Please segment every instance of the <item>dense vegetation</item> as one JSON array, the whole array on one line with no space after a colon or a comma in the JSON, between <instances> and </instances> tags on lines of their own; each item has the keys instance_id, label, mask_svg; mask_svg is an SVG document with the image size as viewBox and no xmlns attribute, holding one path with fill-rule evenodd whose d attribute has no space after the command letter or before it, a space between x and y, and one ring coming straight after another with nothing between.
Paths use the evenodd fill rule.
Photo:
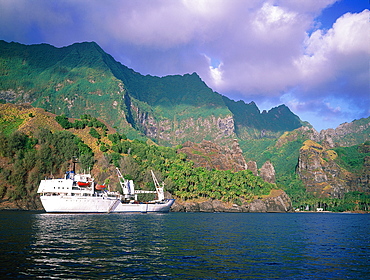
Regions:
<instances>
[{"instance_id":1,"label":"dense vegetation","mask_svg":"<svg viewBox=\"0 0 370 280\"><path fill-rule=\"evenodd\" d=\"M229 171L210 171L203 168L193 168L193 163L185 160L185 155L176 153L176 149L148 144L142 141L126 139L125 135L114 133L107 136L112 142L112 146L101 144L107 149L104 158L108 163L121 168L126 177L135 179L138 184L145 188L153 187L152 179L148 176L150 170L155 170L158 177L166 182L166 189L181 199L208 198L239 203L243 200L252 200L254 196L267 195L275 185L264 182L261 178L253 176L249 171L233 173ZM45 129L41 129L32 137L16 131L9 136L0 135L0 156L7 158L11 168L2 168L0 174L2 181L0 192L1 197L6 195L12 200L29 197L35 200L38 183L42 178L51 174L60 174L69 168L70 160L74 157L78 156L83 169L91 168L94 163L93 155L90 148L69 131L57 131L53 133ZM14 186L14 188L7 190L8 185Z\"/></svg>"},{"instance_id":2,"label":"dense vegetation","mask_svg":"<svg viewBox=\"0 0 370 280\"><path fill-rule=\"evenodd\" d=\"M242 148L244 156L249 159L257 162L257 164L260 168L268 159L272 163L275 169L276 173L277 180L279 181L281 177L287 176L289 177L295 174L295 168L298 162L299 154L299 150L302 145L304 141L304 138L299 138L292 141L287 142L280 146L276 146L277 139L270 139L252 140L240 141L240 147Z\"/></svg>"},{"instance_id":3,"label":"dense vegetation","mask_svg":"<svg viewBox=\"0 0 370 280\"><path fill-rule=\"evenodd\" d=\"M334 148L334 150L338 155L337 159L336 157L336 162L341 166L347 170L351 171L352 172L357 172L362 170L365 157L370 157L370 141L366 141L364 144L360 145L356 145L349 147L338 147Z\"/></svg>"},{"instance_id":4,"label":"dense vegetation","mask_svg":"<svg viewBox=\"0 0 370 280\"><path fill-rule=\"evenodd\" d=\"M56 117L56 121L65 129L73 128L80 129L84 129L87 125L87 127L98 128L102 128L106 132L107 128L105 124L88 114L85 114L81 116L81 120L75 120L72 124L65 115L57 116Z\"/></svg>"},{"instance_id":5,"label":"dense vegetation","mask_svg":"<svg viewBox=\"0 0 370 280\"><path fill-rule=\"evenodd\" d=\"M61 176L70 166L72 157L78 157L80 162L80 168L87 170L95 166L98 173L97 178L109 183L111 178L107 172L112 172L116 166L120 168L125 177L134 179L138 187L145 189L153 189L154 185L149 171L153 169L158 179L165 182L165 189L179 199L185 200L200 199L215 199L240 204L268 194L272 189L283 188L291 198L294 207L303 210L313 210L320 206L325 210L337 211L354 210L368 210L369 204L369 196L363 193L347 193L343 199L316 198L311 194L306 192L302 183L293 172L283 169L279 171L281 175L277 185L267 183L247 170L238 172L211 170L194 166L193 162L187 160L185 154L177 153L178 147L173 148L160 146L149 140L128 139L126 135L117 132L109 134L105 124L85 113L82 117L71 122L63 115L55 118L65 130L52 132L44 128L40 128L28 135L18 131L14 123L21 123L16 121L3 128L8 134L0 133L0 157L3 163L0 172L0 198L6 197L12 200L18 200L26 198L30 201L35 201L38 183L43 177L52 175ZM298 157L294 152L301 142L301 138L296 140L296 145L282 145L283 149L275 155L276 141L271 139L265 139L265 141L244 143L256 152L260 149L261 160L272 158L278 164L284 162L292 165ZM78 137L70 132L71 128L78 131L88 129L90 135L96 142L103 156L98 160L90 148ZM343 149L349 158L353 158L354 148ZM363 146L358 146L357 151L363 152ZM14 120L23 118L15 114ZM255 143L262 143L260 147Z\"/></svg>"},{"instance_id":6,"label":"dense vegetation","mask_svg":"<svg viewBox=\"0 0 370 280\"><path fill-rule=\"evenodd\" d=\"M110 148L110 152L105 154L112 164L123 169L126 176L133 178L140 184L152 185L151 181L144 178L149 172L149 170L154 170L166 184L166 190L183 200L205 198L218 199L227 202L232 202L239 203L243 200L251 201L255 196L267 195L272 188L277 188L274 184L266 183L259 177L254 176L250 171L230 172L232 171L209 170L200 167L196 168L193 166L193 162L186 160L186 155L177 153L175 148L162 147L137 140L127 140L124 135L120 135L116 133L108 135L108 138L112 140L113 144Z\"/></svg>"},{"instance_id":7,"label":"dense vegetation","mask_svg":"<svg viewBox=\"0 0 370 280\"><path fill-rule=\"evenodd\" d=\"M57 131L53 133L49 130L40 128L32 138L21 132L15 131L8 136L0 133L0 156L6 159L6 167L0 168L0 199L6 195L12 200L16 200L28 198L35 200L37 188L41 179L52 174L59 175L61 169L68 170L68 161L73 157L78 156L81 163L82 168L87 169L92 167L94 160L94 156L90 148L69 131ZM8 189L9 185L14 187Z\"/></svg>"}]
</instances>

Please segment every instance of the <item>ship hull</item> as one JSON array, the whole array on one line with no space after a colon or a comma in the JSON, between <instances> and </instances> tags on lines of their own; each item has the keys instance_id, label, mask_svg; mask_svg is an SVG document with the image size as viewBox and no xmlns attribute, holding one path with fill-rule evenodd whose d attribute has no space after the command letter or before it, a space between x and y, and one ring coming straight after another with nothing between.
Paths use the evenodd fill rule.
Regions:
<instances>
[{"instance_id":1,"label":"ship hull","mask_svg":"<svg viewBox=\"0 0 370 280\"><path fill-rule=\"evenodd\" d=\"M149 212L169 212L174 200L172 199L157 203L121 203L121 201L115 197L110 197L78 196L61 195L57 196L47 196L45 195L40 197L41 201L46 212L53 213L115 213L136 212L140 212L144 213Z\"/></svg>"},{"instance_id":2,"label":"ship hull","mask_svg":"<svg viewBox=\"0 0 370 280\"><path fill-rule=\"evenodd\" d=\"M171 207L175 200L173 198L162 203L143 203L135 204L131 203L125 204L127 203L121 203L117 205L117 206L112 212L116 213L133 212L140 212L144 213L149 212L169 212Z\"/></svg>"}]
</instances>

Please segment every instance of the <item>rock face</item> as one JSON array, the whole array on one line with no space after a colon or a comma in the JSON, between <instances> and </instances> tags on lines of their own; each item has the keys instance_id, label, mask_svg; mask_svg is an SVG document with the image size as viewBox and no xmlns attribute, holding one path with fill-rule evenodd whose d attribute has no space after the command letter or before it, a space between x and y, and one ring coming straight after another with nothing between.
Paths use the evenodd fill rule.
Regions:
<instances>
[{"instance_id":1,"label":"rock face","mask_svg":"<svg viewBox=\"0 0 370 280\"><path fill-rule=\"evenodd\" d=\"M135 112L135 118L137 122L137 126L141 128L145 135L153 139L156 139L158 143L171 143L172 145L176 145L182 143L187 139L191 139L195 142L199 142L207 138L211 137L214 142L221 143L229 142L231 139L235 138L234 128L234 121L232 116L219 117L213 116L205 118L195 118L191 117L179 120L172 120L164 118L160 120L156 120L154 116L145 112L141 112L139 108L131 104L132 111Z\"/></svg>"},{"instance_id":2,"label":"rock face","mask_svg":"<svg viewBox=\"0 0 370 280\"><path fill-rule=\"evenodd\" d=\"M258 164L254 161L249 161L246 165L246 169L250 170L254 176L261 176L262 179L266 182L271 183L275 183L275 175L276 175L274 166L272 164L270 161L266 161L263 165L260 170L258 170L257 165Z\"/></svg>"},{"instance_id":3,"label":"rock face","mask_svg":"<svg viewBox=\"0 0 370 280\"><path fill-rule=\"evenodd\" d=\"M256 176L261 176L264 181L271 183L275 183L275 170L271 162L267 161L261 168L258 175L257 163L253 161L246 162L244 158L243 153L239 145L237 140L233 140L231 148L221 146L210 141L203 141L199 144L188 141L184 143L182 148L178 150L178 152L185 153L188 159L194 162L195 167L203 167L208 169L227 170L231 170L235 172L248 169Z\"/></svg>"},{"instance_id":4,"label":"rock face","mask_svg":"<svg viewBox=\"0 0 370 280\"><path fill-rule=\"evenodd\" d=\"M370 133L370 117L358 120L356 120L350 123L344 123L340 125L335 129L329 128L331 129L322 130L318 133L313 127L303 126L294 130L285 132L278 140L275 146L280 147L289 142L294 141L300 138L303 139L308 139L317 142L321 142L322 146L327 149L330 149L337 146L347 147L360 144L365 142L365 141L369 140L368 136Z\"/></svg>"},{"instance_id":5,"label":"rock face","mask_svg":"<svg viewBox=\"0 0 370 280\"><path fill-rule=\"evenodd\" d=\"M320 131L319 137L321 141L326 141L329 139L338 145L347 147L365 142L368 137L370 128L370 117L364 119L356 120L350 123L344 123L340 125L334 129L328 129ZM351 137L346 137L346 136L351 134ZM355 141L356 137L360 140Z\"/></svg>"},{"instance_id":6,"label":"rock face","mask_svg":"<svg viewBox=\"0 0 370 280\"><path fill-rule=\"evenodd\" d=\"M263 165L260 170L260 175L264 181L268 182L269 183L275 183L275 170L273 166L270 161L266 161Z\"/></svg>"},{"instance_id":7,"label":"rock face","mask_svg":"<svg viewBox=\"0 0 370 280\"><path fill-rule=\"evenodd\" d=\"M216 144L210 141L203 141L199 144L188 141L184 143L182 148L177 151L179 152L187 154L187 158L195 163L195 167L203 167L209 169L241 171L246 169L246 162L243 156L242 151L239 146L237 140L234 140L230 148Z\"/></svg>"},{"instance_id":8,"label":"rock face","mask_svg":"<svg viewBox=\"0 0 370 280\"><path fill-rule=\"evenodd\" d=\"M200 202L190 201L176 201L172 207L170 211L177 212L292 212L293 208L290 199L284 191L280 190L273 190L270 195L264 198L260 198L256 199L249 203L246 202L241 205L224 203L220 201L216 200L209 200Z\"/></svg>"},{"instance_id":9,"label":"rock face","mask_svg":"<svg viewBox=\"0 0 370 280\"><path fill-rule=\"evenodd\" d=\"M285 192L281 190L275 190L275 194L267 198L263 199L258 199L249 204L249 212L292 212L293 208L291 204L291 200Z\"/></svg>"},{"instance_id":10,"label":"rock face","mask_svg":"<svg viewBox=\"0 0 370 280\"><path fill-rule=\"evenodd\" d=\"M336 159L337 155L335 151L327 149L323 146L311 140L306 140L300 151L299 161L298 163L297 172L305 185L307 190L308 191L319 197L327 197L342 198L344 194L349 191L355 191L370 192L369 182L370 183L369 168L365 167L369 165L369 159L365 158L364 168L366 172L359 172L360 175L352 173L340 167L334 160Z\"/></svg>"},{"instance_id":11,"label":"rock face","mask_svg":"<svg viewBox=\"0 0 370 280\"><path fill-rule=\"evenodd\" d=\"M254 161L249 161L247 164L247 169L251 171L253 175L258 176L258 174L257 163Z\"/></svg>"}]
</instances>

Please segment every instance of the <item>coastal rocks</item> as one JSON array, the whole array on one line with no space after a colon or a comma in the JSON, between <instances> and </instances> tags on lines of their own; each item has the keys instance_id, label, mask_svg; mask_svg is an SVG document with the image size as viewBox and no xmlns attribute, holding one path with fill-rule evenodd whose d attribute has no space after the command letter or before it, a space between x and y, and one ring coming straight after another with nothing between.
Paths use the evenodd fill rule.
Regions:
<instances>
[{"instance_id":1,"label":"coastal rocks","mask_svg":"<svg viewBox=\"0 0 370 280\"><path fill-rule=\"evenodd\" d=\"M250 203L249 206L249 211L247 212L291 212L294 210L293 209L290 198L288 196L284 191L280 190L279 190L272 191L272 195L266 198L257 199Z\"/></svg>"},{"instance_id":2,"label":"coastal rocks","mask_svg":"<svg viewBox=\"0 0 370 280\"><path fill-rule=\"evenodd\" d=\"M293 209L290 198L287 195L283 190L272 190L269 196L258 198L249 203L245 202L240 205L238 204L225 203L218 200L209 200L197 202L195 201L181 201L177 200L171 208L171 212L233 212L237 213L248 212L280 212L278 213L292 212Z\"/></svg>"},{"instance_id":3,"label":"coastal rocks","mask_svg":"<svg viewBox=\"0 0 370 280\"><path fill-rule=\"evenodd\" d=\"M5 199L0 199L0 211L3 210L13 210L11 211L20 210L35 211L39 211L44 209L39 198L37 196L36 198L30 199L15 200Z\"/></svg>"}]
</instances>

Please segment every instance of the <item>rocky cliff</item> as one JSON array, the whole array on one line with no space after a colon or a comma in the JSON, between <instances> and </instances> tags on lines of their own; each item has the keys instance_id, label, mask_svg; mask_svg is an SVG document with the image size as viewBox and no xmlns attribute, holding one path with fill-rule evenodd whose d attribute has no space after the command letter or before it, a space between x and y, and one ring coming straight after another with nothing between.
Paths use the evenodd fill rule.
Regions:
<instances>
[{"instance_id":1,"label":"rocky cliff","mask_svg":"<svg viewBox=\"0 0 370 280\"><path fill-rule=\"evenodd\" d=\"M319 141L323 141L328 142L329 146L331 145L331 148L335 146L340 146L347 147L363 143L367 140L369 140L370 130L370 117L356 120L350 123L344 123L340 125L334 129L328 129L320 131L319 136Z\"/></svg>"},{"instance_id":2,"label":"rocky cliff","mask_svg":"<svg viewBox=\"0 0 370 280\"><path fill-rule=\"evenodd\" d=\"M365 157L364 162L364 168L356 172L351 172L340 166L335 160L337 159L338 155L334 150L328 149L316 142L311 140L306 140L300 151L299 160L297 168L297 172L304 183L307 190L319 197L327 197L342 198L345 192L352 191L370 192L369 157ZM368 145L364 145L365 152L368 146Z\"/></svg>"},{"instance_id":3,"label":"rocky cliff","mask_svg":"<svg viewBox=\"0 0 370 280\"><path fill-rule=\"evenodd\" d=\"M223 117L219 116L199 117L198 118L190 117L185 119L175 120L162 117L159 121L152 115L141 111L133 106L133 109L136 113L137 127L139 127L147 137L156 140L157 143L176 145L190 140L195 142L199 142L210 137L211 136L214 141L221 144L229 143L235 137L234 128L234 122L231 115Z\"/></svg>"},{"instance_id":4,"label":"rocky cliff","mask_svg":"<svg viewBox=\"0 0 370 280\"><path fill-rule=\"evenodd\" d=\"M192 161L195 163L195 167L203 167L212 170L212 169L225 170L241 171L246 169L246 163L241 150L237 141L238 140L234 140L230 148L225 146L221 146L213 142L204 140L199 143L195 143L188 141L183 144L181 149L178 150L178 152L187 154L187 159Z\"/></svg>"},{"instance_id":5,"label":"rocky cliff","mask_svg":"<svg viewBox=\"0 0 370 280\"><path fill-rule=\"evenodd\" d=\"M194 167L203 167L209 170L215 169L220 170L231 170L235 172L248 169L256 176L260 176L265 181L271 183L275 183L275 171L274 167L270 161L266 161L262 166L260 170L257 169L257 163L253 161L246 162L241 149L237 140L235 138L230 146L230 148L226 146L221 146L213 142L204 140L199 143L195 143L188 141L183 144L181 149L178 150L178 152L187 154L187 159L192 161L195 163Z\"/></svg>"},{"instance_id":6,"label":"rocky cliff","mask_svg":"<svg viewBox=\"0 0 370 280\"><path fill-rule=\"evenodd\" d=\"M320 142L324 147L330 149L338 146L347 147L363 143L369 139L370 131L370 117L356 120L350 123L344 123L340 125L335 129L331 129L322 130L318 132L313 128L309 126L303 126L299 128L292 131L287 131L280 137L276 143L275 147L281 147L288 142L294 141L298 139L308 139L316 142Z\"/></svg>"}]
</instances>

